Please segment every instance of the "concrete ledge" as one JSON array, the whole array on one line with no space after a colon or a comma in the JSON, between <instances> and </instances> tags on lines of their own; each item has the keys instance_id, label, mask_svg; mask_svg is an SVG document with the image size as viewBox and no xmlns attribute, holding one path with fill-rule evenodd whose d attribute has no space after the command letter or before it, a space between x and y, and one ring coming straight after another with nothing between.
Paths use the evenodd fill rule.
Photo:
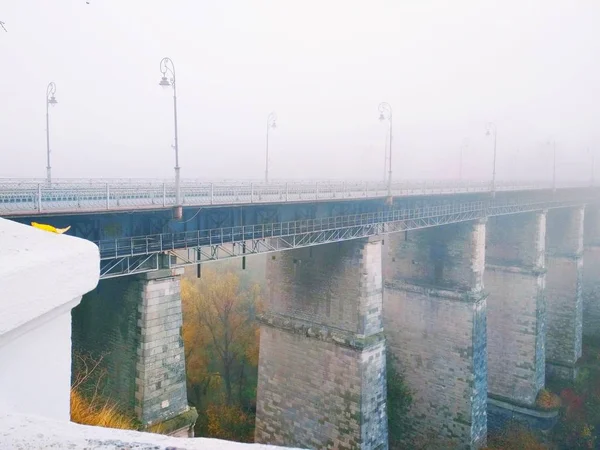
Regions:
<instances>
[{"instance_id":1,"label":"concrete ledge","mask_svg":"<svg viewBox=\"0 0 600 450\"><path fill-rule=\"evenodd\" d=\"M266 313L261 315L257 316L257 321L264 325L283 330L292 334L299 334L314 339L329 342L338 345L359 350L367 349L385 341L383 330L373 335L367 336L357 334L350 331L337 329L323 325L273 313Z\"/></svg>"},{"instance_id":2,"label":"concrete ledge","mask_svg":"<svg viewBox=\"0 0 600 450\"><path fill-rule=\"evenodd\" d=\"M170 269L162 269L150 272L143 273L136 276L142 279L147 280L151 280L158 279L167 278L179 275L183 275L184 271L184 268L174 268Z\"/></svg>"},{"instance_id":3,"label":"concrete ledge","mask_svg":"<svg viewBox=\"0 0 600 450\"><path fill-rule=\"evenodd\" d=\"M432 286L423 284L424 285L402 281L389 282L387 281L383 283L385 289L415 293L424 295L469 303L475 303L487 299L488 293L481 291L477 292L453 290L449 288Z\"/></svg>"},{"instance_id":4,"label":"concrete ledge","mask_svg":"<svg viewBox=\"0 0 600 450\"><path fill-rule=\"evenodd\" d=\"M583 252L579 253L562 253L547 251L547 257L555 258L559 259L578 260L583 258Z\"/></svg>"},{"instance_id":5,"label":"concrete ledge","mask_svg":"<svg viewBox=\"0 0 600 450\"><path fill-rule=\"evenodd\" d=\"M146 430L157 428L159 433L162 434L177 437L194 437L193 432L193 428L198 417L198 414L195 408L189 408L188 410L180 414L165 421L147 426Z\"/></svg>"},{"instance_id":6,"label":"concrete ledge","mask_svg":"<svg viewBox=\"0 0 600 450\"><path fill-rule=\"evenodd\" d=\"M509 265L493 264L486 264L485 269L487 271L499 271L511 273L517 273L525 275L529 275L533 277L537 277L546 273L548 269L536 267L522 267Z\"/></svg>"},{"instance_id":7,"label":"concrete ledge","mask_svg":"<svg viewBox=\"0 0 600 450\"><path fill-rule=\"evenodd\" d=\"M579 372L580 364L578 363L571 364L562 362L553 361L546 359L546 377L548 378L560 380L573 381L576 379Z\"/></svg>"},{"instance_id":8,"label":"concrete ledge","mask_svg":"<svg viewBox=\"0 0 600 450\"><path fill-rule=\"evenodd\" d=\"M515 421L524 425L531 429L546 431L550 430L558 421L558 409L548 411L522 405L518 405L504 399L495 398L488 395L487 407L488 427L488 431L492 432L499 431L506 426L506 422Z\"/></svg>"}]
</instances>

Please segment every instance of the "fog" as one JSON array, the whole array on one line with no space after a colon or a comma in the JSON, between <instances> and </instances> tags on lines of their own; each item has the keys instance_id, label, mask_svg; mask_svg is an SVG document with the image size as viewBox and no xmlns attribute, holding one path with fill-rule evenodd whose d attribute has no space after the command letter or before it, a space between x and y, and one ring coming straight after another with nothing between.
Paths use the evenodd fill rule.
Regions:
<instances>
[{"instance_id":1,"label":"fog","mask_svg":"<svg viewBox=\"0 0 600 450\"><path fill-rule=\"evenodd\" d=\"M600 4L597 0L462 1L220 0L162 0L3 0L0 4L0 19L8 31L0 30L0 177L44 177L46 164L45 97L47 83L56 82L58 105L50 110L53 177L172 177L174 164L172 91L159 88L161 57L168 56L175 62L177 78L180 159L182 178L240 179L263 178L266 122L269 111L277 112L279 126L270 133L270 173L273 179L343 178L382 179L387 125L378 121L378 104L384 100L393 106L393 179L458 178L460 148L465 140L463 177L484 180L491 176L493 140L485 136L486 122L495 122L498 132L498 179L552 178L552 151L548 141L556 140L558 179L590 178L590 152L599 146Z\"/></svg>"}]
</instances>

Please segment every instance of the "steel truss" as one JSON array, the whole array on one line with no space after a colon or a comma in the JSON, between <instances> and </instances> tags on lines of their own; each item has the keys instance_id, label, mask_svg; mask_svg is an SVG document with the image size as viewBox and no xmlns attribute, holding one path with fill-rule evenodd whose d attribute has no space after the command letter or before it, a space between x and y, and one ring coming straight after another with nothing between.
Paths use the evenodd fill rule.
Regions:
<instances>
[{"instance_id":1,"label":"steel truss","mask_svg":"<svg viewBox=\"0 0 600 450\"><path fill-rule=\"evenodd\" d=\"M560 201L510 203L474 202L380 212L276 223L220 228L190 232L174 233L98 241L101 258L101 279L153 271L162 268L173 268L232 258L237 258L255 254L276 252L317 245L463 222L495 216L576 206L589 202L584 200L566 200Z\"/></svg>"}]
</instances>

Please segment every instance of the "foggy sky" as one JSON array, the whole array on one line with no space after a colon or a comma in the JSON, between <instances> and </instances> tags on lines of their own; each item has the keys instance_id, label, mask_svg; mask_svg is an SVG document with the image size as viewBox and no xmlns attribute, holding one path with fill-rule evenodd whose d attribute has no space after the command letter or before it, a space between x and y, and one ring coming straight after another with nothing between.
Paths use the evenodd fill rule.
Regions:
<instances>
[{"instance_id":1,"label":"foggy sky","mask_svg":"<svg viewBox=\"0 0 600 450\"><path fill-rule=\"evenodd\" d=\"M183 178L263 178L266 119L272 109L278 114L278 128L271 133L270 168L272 178L382 178L386 125L379 122L377 107L382 100L391 103L394 115L393 178L457 178L459 150L465 138L470 142L464 156L464 178L489 178L492 165L492 140L485 137L485 122L495 121L498 131L498 179L552 177L550 138L558 143L558 178L589 178L590 158L585 148L597 149L600 161L600 87L600 3L596 0L413 1L283 0L89 0L2 0L0 17L9 32L0 31L0 177L44 177L46 161L45 122L45 95L48 82L56 82L58 105L50 111L53 177L172 177L174 163L173 140L172 91L159 88L161 57L170 56L176 65L179 115L180 160Z\"/></svg>"}]
</instances>

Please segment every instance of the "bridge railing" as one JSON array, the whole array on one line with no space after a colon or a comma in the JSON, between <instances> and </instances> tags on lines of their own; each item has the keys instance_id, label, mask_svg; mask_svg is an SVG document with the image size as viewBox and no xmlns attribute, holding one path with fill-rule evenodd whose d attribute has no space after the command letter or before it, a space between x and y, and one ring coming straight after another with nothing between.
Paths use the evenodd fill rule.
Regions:
<instances>
[{"instance_id":1,"label":"bridge railing","mask_svg":"<svg viewBox=\"0 0 600 450\"><path fill-rule=\"evenodd\" d=\"M33 214L47 212L56 212L118 210L168 207L175 205L175 187L173 182L157 182L150 180L120 180L107 182L79 181L36 183L30 180L12 181L0 180L0 214ZM252 182L231 182L205 183L186 181L181 186L182 204L191 206L290 202L384 197L388 192L388 185L382 182L364 181L278 182L274 183ZM422 182L394 182L390 189L393 196L406 196L488 192L492 189L489 182L426 181ZM552 188L551 184L542 182L499 182L496 186L497 191L512 191ZM587 183L561 183L558 187L582 187Z\"/></svg>"}]
</instances>

